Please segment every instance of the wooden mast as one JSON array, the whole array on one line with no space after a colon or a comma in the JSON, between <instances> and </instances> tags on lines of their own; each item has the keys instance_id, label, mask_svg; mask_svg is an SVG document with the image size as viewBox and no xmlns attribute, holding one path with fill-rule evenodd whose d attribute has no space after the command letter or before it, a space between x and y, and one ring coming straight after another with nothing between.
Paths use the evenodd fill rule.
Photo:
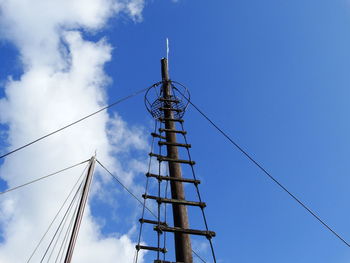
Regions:
<instances>
[{"instance_id":1,"label":"wooden mast","mask_svg":"<svg viewBox=\"0 0 350 263\"><path fill-rule=\"evenodd\" d=\"M168 69L168 62L166 58L161 59L162 84L163 98L165 102L164 117L165 127L167 131L166 134L167 150L167 157L173 159L179 159L178 149L176 145L177 142L176 133L168 131L176 130L175 123L170 120L174 119L174 115L170 108L172 109L170 100L171 98L171 86ZM176 261L179 262L192 263L193 261L190 235L182 233L175 233L174 237L175 239L175 247ZM181 204L176 204L172 203L174 226L183 229L189 229L188 215L186 206ZM184 188L181 181L171 181L171 194L173 199L180 200L185 200ZM182 179L181 163L172 162L168 162L169 168L169 176Z\"/></svg>"},{"instance_id":2,"label":"wooden mast","mask_svg":"<svg viewBox=\"0 0 350 263\"><path fill-rule=\"evenodd\" d=\"M73 253L77 239L79 230L83 216L85 207L88 199L88 195L90 190L92 179L94 171L96 159L94 155L93 157L91 157L89 166L83 189L82 195L80 200L76 218L74 224L72 233L65 258L64 263L70 263L72 259Z\"/></svg>"}]
</instances>

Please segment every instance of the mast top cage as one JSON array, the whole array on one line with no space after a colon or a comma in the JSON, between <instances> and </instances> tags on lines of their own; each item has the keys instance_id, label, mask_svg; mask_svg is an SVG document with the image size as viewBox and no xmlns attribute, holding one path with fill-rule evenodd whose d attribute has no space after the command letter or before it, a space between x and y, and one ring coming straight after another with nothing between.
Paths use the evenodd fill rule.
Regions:
<instances>
[{"instance_id":1,"label":"mast top cage","mask_svg":"<svg viewBox=\"0 0 350 263\"><path fill-rule=\"evenodd\" d=\"M162 85L163 87L164 81L158 82L153 85L147 90L145 94L144 101L147 111L151 114L153 118L157 120L164 117L164 110L165 105L171 105L174 111L174 118L180 119L183 117L188 106L190 101L190 94L187 88L182 84L175 81L169 80L170 86L171 95L167 102L169 103L164 102L163 90Z\"/></svg>"}]
</instances>

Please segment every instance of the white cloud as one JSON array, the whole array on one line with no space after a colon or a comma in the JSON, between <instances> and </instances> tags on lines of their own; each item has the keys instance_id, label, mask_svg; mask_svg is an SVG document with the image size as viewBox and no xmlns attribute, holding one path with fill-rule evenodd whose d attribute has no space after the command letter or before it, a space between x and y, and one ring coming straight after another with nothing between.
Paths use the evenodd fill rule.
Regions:
<instances>
[{"instance_id":1,"label":"white cloud","mask_svg":"<svg viewBox=\"0 0 350 263\"><path fill-rule=\"evenodd\" d=\"M110 138L110 142L113 144L115 152L131 150L131 146L139 150L147 150L148 146L145 140L145 132L143 127L134 126L127 130L128 125L116 112L110 120L109 124L110 126L108 130L108 134Z\"/></svg>"},{"instance_id":2,"label":"white cloud","mask_svg":"<svg viewBox=\"0 0 350 263\"><path fill-rule=\"evenodd\" d=\"M128 2L126 6L129 13L134 19L141 20L142 18L141 14L144 7L144 1L142 0L135 0L135 1Z\"/></svg>"},{"instance_id":3,"label":"white cloud","mask_svg":"<svg viewBox=\"0 0 350 263\"><path fill-rule=\"evenodd\" d=\"M80 29L92 32L103 28L111 16L121 12L126 12L134 19L141 19L143 0L116 1L103 0L0 0L0 35L15 44L19 51L24 69L23 75L17 81L9 78L5 88L6 97L0 100L0 122L9 126L8 143L12 149L96 110L107 102L104 87L110 83L110 78L104 74L104 64L111 59L111 46L103 39L97 42L85 41ZM120 174L128 185L132 185L133 174L139 170L140 163L136 168L126 172L124 168L128 166L112 158L113 154L130 154L130 148L144 150L146 146L143 135L134 128L130 128L117 114L112 118L106 113L101 113L73 127L8 157L0 169L0 176L12 187L87 158L97 150L99 159L103 160L104 164ZM4 242L0 244L0 263L25 262L75 181L81 170L77 168L63 174L1 197L0 204L0 222L3 234ZM100 231L100 227L88 209L81 231L74 262L80 263L99 262L115 262L116 257L121 262L131 262L135 248L128 235L120 235L113 237L102 237ZM30 262L39 262L41 252Z\"/></svg>"}]
</instances>

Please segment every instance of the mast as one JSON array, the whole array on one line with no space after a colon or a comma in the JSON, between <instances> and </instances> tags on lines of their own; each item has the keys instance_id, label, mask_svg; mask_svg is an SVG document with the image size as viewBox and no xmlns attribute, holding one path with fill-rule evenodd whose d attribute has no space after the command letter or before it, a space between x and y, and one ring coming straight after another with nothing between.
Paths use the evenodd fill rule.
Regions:
<instances>
[{"instance_id":1,"label":"mast","mask_svg":"<svg viewBox=\"0 0 350 263\"><path fill-rule=\"evenodd\" d=\"M90 190L92 179L94 171L96 159L94 155L93 157L91 157L89 166L83 189L82 195L80 200L76 218L74 224L72 234L69 243L64 263L70 263L72 259L73 253L77 239L79 230L83 216L86 204L88 199L88 195Z\"/></svg>"},{"instance_id":2,"label":"mast","mask_svg":"<svg viewBox=\"0 0 350 263\"><path fill-rule=\"evenodd\" d=\"M162 87L164 103L164 120L166 131L167 153L167 157L173 159L179 159L178 148L176 145L177 142L176 133L170 131L176 130L175 122L171 120L175 118L174 117L170 101L171 97L171 86L168 69L168 62L166 58L162 58L161 61ZM190 236L188 234L178 233L174 233L175 243L176 262L182 262L191 263L193 262ZM183 229L189 229L188 214L186 205L172 203L174 226ZM181 200L185 200L185 196L183 184L181 181L170 181L172 199ZM182 179L182 174L180 163L172 162L168 162L169 170L169 176L175 178Z\"/></svg>"},{"instance_id":3,"label":"mast","mask_svg":"<svg viewBox=\"0 0 350 263\"><path fill-rule=\"evenodd\" d=\"M141 225L139 234L138 243L136 247L137 252L135 257L137 262L140 249L157 252L157 258L153 263L193 263L193 252L191 242L191 235L199 235L207 238L211 247L214 263L216 262L213 248L211 238L216 236L215 232L209 230L204 210L206 203L202 201L198 186L201 182L197 179L194 169L195 162L192 160L189 149L192 145L187 142L186 133L183 124L183 117L187 107L190 102L190 95L186 87L178 82L172 81L169 76L168 62L164 57L161 61L161 69L162 81L156 83L149 87L145 95L145 104L147 109L155 120L155 130L150 134L153 138L151 147L150 158L156 158L158 163L158 172L154 171L150 164L146 175L147 179L145 192L142 196L145 200L142 215L139 221ZM205 230L197 229L190 229L187 206L200 208L203 219ZM141 244L141 235L144 224L152 226L157 233L157 246ZM174 233L174 249L176 261L166 261L166 254L168 251L166 247L166 233ZM158 206L158 215L153 214L157 220L145 218L146 199L156 201ZM185 193L184 184L193 185L188 188L188 191L195 190L197 197L195 200L186 200ZM148 187L149 180L156 180L158 181L158 188L157 195L152 195L153 190L148 193ZM167 221L167 203L172 206L173 225ZM182 172L181 165L187 165L186 176L182 178ZM168 171L165 176L162 168L162 163L167 163ZM155 138L158 142L158 153L154 153L154 144ZM170 184L171 197L167 196L168 184ZM161 208L163 208L164 215L161 215ZM166 153L161 149L166 147ZM163 195L162 184L165 190ZM181 159L179 155L185 155ZM180 126L175 124L180 122ZM179 142L177 139L177 134L179 137ZM192 174L192 178L188 177Z\"/></svg>"}]
</instances>

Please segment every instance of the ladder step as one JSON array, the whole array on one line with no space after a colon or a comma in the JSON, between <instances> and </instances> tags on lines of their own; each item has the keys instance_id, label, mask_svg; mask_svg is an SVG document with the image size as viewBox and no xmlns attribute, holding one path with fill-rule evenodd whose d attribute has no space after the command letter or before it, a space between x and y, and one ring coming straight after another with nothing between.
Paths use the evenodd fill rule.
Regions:
<instances>
[{"instance_id":1,"label":"ladder step","mask_svg":"<svg viewBox=\"0 0 350 263\"><path fill-rule=\"evenodd\" d=\"M181 122L181 123L185 121L183 119L179 119L165 118L160 117L158 120L162 122L169 121L177 122Z\"/></svg>"},{"instance_id":2,"label":"ladder step","mask_svg":"<svg viewBox=\"0 0 350 263\"><path fill-rule=\"evenodd\" d=\"M175 143L163 141L159 141L158 144L158 145L162 145L160 146L165 145L176 146L180 147L191 148L191 144Z\"/></svg>"},{"instance_id":3,"label":"ladder step","mask_svg":"<svg viewBox=\"0 0 350 263\"><path fill-rule=\"evenodd\" d=\"M167 203L183 205L194 206L198 206L202 208L206 207L206 203L202 202L189 201L185 200L173 199L162 198L155 196L147 195L143 194L142 197L145 199L151 199L155 200L160 203Z\"/></svg>"},{"instance_id":4,"label":"ladder step","mask_svg":"<svg viewBox=\"0 0 350 263\"><path fill-rule=\"evenodd\" d=\"M199 184L202 182L199 180L190 179L184 178L180 178L165 176L158 175L150 173L147 173L146 176L149 177L153 177L159 179L157 180L162 180L175 181L189 183Z\"/></svg>"},{"instance_id":5,"label":"ladder step","mask_svg":"<svg viewBox=\"0 0 350 263\"><path fill-rule=\"evenodd\" d=\"M159 107L158 109L161 111L166 111L167 110L177 112L179 113L183 111L182 109L172 108Z\"/></svg>"},{"instance_id":6,"label":"ladder step","mask_svg":"<svg viewBox=\"0 0 350 263\"><path fill-rule=\"evenodd\" d=\"M158 251L163 253L167 253L167 252L166 248L162 248L147 246L137 245L135 246L137 250L142 250L140 249L145 250Z\"/></svg>"},{"instance_id":7,"label":"ladder step","mask_svg":"<svg viewBox=\"0 0 350 263\"><path fill-rule=\"evenodd\" d=\"M151 136L162 139L166 140L166 137L156 133L151 133Z\"/></svg>"},{"instance_id":8,"label":"ladder step","mask_svg":"<svg viewBox=\"0 0 350 263\"><path fill-rule=\"evenodd\" d=\"M159 101L162 101L176 103L180 103L180 100L175 99L171 99L159 98Z\"/></svg>"},{"instance_id":9,"label":"ladder step","mask_svg":"<svg viewBox=\"0 0 350 263\"><path fill-rule=\"evenodd\" d=\"M207 238L211 238L216 236L216 233L212 231L206 231L191 229L185 229L177 227L156 226L155 226L154 229L155 231L164 232L182 233L185 234L197 235L206 236Z\"/></svg>"},{"instance_id":10,"label":"ladder step","mask_svg":"<svg viewBox=\"0 0 350 263\"><path fill-rule=\"evenodd\" d=\"M186 164L195 165L195 162L193 161L186 160L174 159L164 156L152 153L148 154L153 157L157 157L157 160L160 161L165 161L178 163L182 163Z\"/></svg>"},{"instance_id":11,"label":"ladder step","mask_svg":"<svg viewBox=\"0 0 350 263\"><path fill-rule=\"evenodd\" d=\"M142 219L143 218L139 219L139 222L142 223L147 223L151 224L158 225L158 223L161 225L167 226L167 223L163 222L159 222L154 220Z\"/></svg>"},{"instance_id":12,"label":"ladder step","mask_svg":"<svg viewBox=\"0 0 350 263\"><path fill-rule=\"evenodd\" d=\"M185 263L183 262L176 262L168 261L158 260L154 260L154 263Z\"/></svg>"},{"instance_id":13,"label":"ladder step","mask_svg":"<svg viewBox=\"0 0 350 263\"><path fill-rule=\"evenodd\" d=\"M182 134L184 135L188 133L185 131L171 129L167 129L159 128L159 132L169 132Z\"/></svg>"}]
</instances>

